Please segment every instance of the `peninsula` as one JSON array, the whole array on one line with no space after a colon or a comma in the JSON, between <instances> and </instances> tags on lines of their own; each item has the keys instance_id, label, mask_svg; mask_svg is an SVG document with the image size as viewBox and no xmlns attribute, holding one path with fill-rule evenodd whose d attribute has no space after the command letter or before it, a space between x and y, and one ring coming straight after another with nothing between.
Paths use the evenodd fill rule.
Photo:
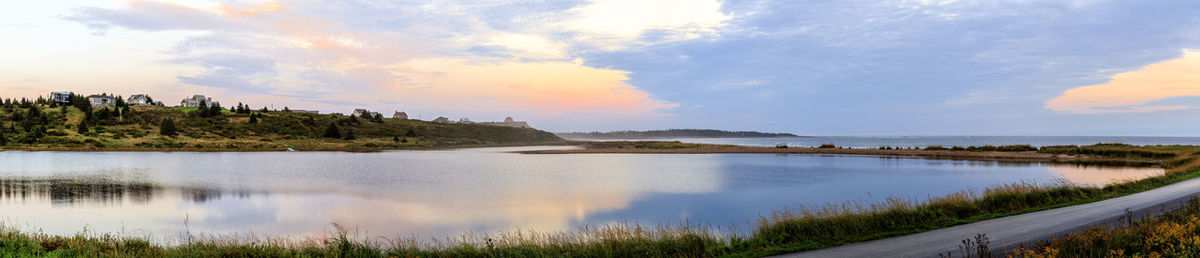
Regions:
<instances>
[{"instance_id":1,"label":"peninsula","mask_svg":"<svg viewBox=\"0 0 1200 258\"><path fill-rule=\"evenodd\" d=\"M531 128L477 123L443 123L368 115L321 114L307 111L252 109L241 103L231 108L223 108L214 102L188 106L166 107L159 105L137 105L117 97L100 96L85 98L71 94L61 99L16 100L8 98L0 103L0 147L4 150L115 151L272 151L289 150L312 151L371 151L395 149L415 149L546 144L562 144L563 140L551 133Z\"/></svg>"},{"instance_id":2,"label":"peninsula","mask_svg":"<svg viewBox=\"0 0 1200 258\"><path fill-rule=\"evenodd\" d=\"M800 137L799 135L788 133L768 133L752 131L730 131L706 129L669 129L667 130L631 131L589 132L578 132L556 133L560 137L567 139L578 140L600 140L623 139L657 139L680 138L763 138L786 137Z\"/></svg>"}]
</instances>

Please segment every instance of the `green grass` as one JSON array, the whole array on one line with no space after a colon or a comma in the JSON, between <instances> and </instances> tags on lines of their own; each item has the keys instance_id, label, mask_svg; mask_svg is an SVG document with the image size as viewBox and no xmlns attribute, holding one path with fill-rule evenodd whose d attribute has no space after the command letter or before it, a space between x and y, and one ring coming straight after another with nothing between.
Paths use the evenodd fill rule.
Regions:
<instances>
[{"instance_id":1,"label":"green grass","mask_svg":"<svg viewBox=\"0 0 1200 258\"><path fill-rule=\"evenodd\" d=\"M0 247L13 253L30 255L184 257L248 256L271 257L340 257L344 256L367 257L549 257L755 257L816 249L925 231L1000 217L1097 201L1135 193L1200 176L1200 162L1193 156L1200 152L1200 146L1128 146L1094 145L1079 148L1101 155L1158 157L1168 167L1165 175L1101 187L1088 187L1060 184L1040 185L1025 183L1001 185L978 192L964 191L918 203L899 199L871 205L838 205L781 210L762 217L750 232L741 234L725 229L696 225L647 227L621 224L586 228L570 232L545 233L539 232L516 232L485 236L467 235L457 239L433 243L424 243L411 239L380 241L355 240L343 234L330 238L303 242L260 240L208 240L170 247L148 245L142 240L107 236L85 237L65 237L9 232L0 241ZM607 143L622 147L621 143Z\"/></svg>"}]
</instances>

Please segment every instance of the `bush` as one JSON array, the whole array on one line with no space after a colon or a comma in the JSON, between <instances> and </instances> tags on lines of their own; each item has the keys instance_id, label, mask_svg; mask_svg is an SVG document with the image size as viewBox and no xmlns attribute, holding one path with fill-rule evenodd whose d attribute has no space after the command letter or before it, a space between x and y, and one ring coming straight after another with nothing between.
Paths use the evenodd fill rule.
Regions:
<instances>
[{"instance_id":1,"label":"bush","mask_svg":"<svg viewBox=\"0 0 1200 258\"><path fill-rule=\"evenodd\" d=\"M837 146L831 143L826 143L819 145L818 148L837 148Z\"/></svg>"},{"instance_id":2,"label":"bush","mask_svg":"<svg viewBox=\"0 0 1200 258\"><path fill-rule=\"evenodd\" d=\"M174 120L170 118L165 118L162 122L160 126L160 135L172 137L176 136L178 133L175 124Z\"/></svg>"}]
</instances>

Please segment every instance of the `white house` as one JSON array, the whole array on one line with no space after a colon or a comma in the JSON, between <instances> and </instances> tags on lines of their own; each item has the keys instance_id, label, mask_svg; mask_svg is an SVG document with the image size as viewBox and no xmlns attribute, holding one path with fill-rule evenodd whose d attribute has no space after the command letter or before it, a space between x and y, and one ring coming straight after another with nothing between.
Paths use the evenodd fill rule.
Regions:
<instances>
[{"instance_id":1,"label":"white house","mask_svg":"<svg viewBox=\"0 0 1200 258\"><path fill-rule=\"evenodd\" d=\"M100 108L112 106L116 106L116 98L106 95L91 95L87 97L87 98L93 108Z\"/></svg>"},{"instance_id":2,"label":"white house","mask_svg":"<svg viewBox=\"0 0 1200 258\"><path fill-rule=\"evenodd\" d=\"M126 103L130 105L143 106L150 106L155 104L147 95L143 94L136 94L127 98Z\"/></svg>"},{"instance_id":3,"label":"white house","mask_svg":"<svg viewBox=\"0 0 1200 258\"><path fill-rule=\"evenodd\" d=\"M215 103L219 106L219 102L215 102L212 98L201 95L195 95L191 97L183 99L180 103L180 106L185 107L199 107L202 102L210 106Z\"/></svg>"}]
</instances>

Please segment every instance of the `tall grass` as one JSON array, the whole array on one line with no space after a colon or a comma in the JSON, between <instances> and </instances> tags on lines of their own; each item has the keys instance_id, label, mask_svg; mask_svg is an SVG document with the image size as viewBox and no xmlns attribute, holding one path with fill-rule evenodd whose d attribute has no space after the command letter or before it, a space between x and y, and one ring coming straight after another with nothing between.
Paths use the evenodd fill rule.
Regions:
<instances>
[{"instance_id":1,"label":"tall grass","mask_svg":"<svg viewBox=\"0 0 1200 258\"><path fill-rule=\"evenodd\" d=\"M1195 257L1200 256L1200 200L1192 199L1183 207L1154 218L1133 219L1131 214L1125 215L1128 222L1122 226L1107 224L1077 233L1043 242L1034 247L1015 250L1012 255L1018 257Z\"/></svg>"}]
</instances>

